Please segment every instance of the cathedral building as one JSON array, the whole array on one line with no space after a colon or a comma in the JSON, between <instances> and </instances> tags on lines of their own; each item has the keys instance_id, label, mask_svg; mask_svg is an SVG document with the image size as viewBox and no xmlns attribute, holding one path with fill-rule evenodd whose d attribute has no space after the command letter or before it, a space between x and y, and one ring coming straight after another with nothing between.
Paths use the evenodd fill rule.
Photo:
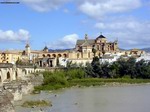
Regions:
<instances>
[{"instance_id":1,"label":"cathedral building","mask_svg":"<svg viewBox=\"0 0 150 112\"><path fill-rule=\"evenodd\" d=\"M112 53L117 52L119 51L118 46L118 42L117 40L113 42L108 42L106 37L105 37L102 35L98 36L96 39L88 39L88 37L86 33L85 38L84 40L77 40L76 46L76 50L80 52L89 52L87 53L92 52L94 53L94 50L97 55L101 55L101 56L107 52Z\"/></svg>"},{"instance_id":2,"label":"cathedral building","mask_svg":"<svg viewBox=\"0 0 150 112\"><path fill-rule=\"evenodd\" d=\"M119 52L118 46L118 42L117 40L113 42L108 42L106 37L102 35L101 35L94 39L89 39L87 34L85 34L85 38L81 40L77 40L75 47L75 51L74 49L73 51L69 53L69 60L70 60L74 63L83 63L85 65L88 61L90 64L94 56L103 57L104 54L109 53L115 53Z\"/></svg>"}]
</instances>

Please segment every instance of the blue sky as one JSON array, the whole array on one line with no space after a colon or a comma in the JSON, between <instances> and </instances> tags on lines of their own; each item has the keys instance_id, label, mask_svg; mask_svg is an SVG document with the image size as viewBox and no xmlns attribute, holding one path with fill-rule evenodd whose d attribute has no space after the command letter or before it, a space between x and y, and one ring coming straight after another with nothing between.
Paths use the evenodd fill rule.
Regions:
<instances>
[{"instance_id":1,"label":"blue sky","mask_svg":"<svg viewBox=\"0 0 150 112\"><path fill-rule=\"evenodd\" d=\"M113 41L118 39L119 43L119 47L128 49L129 48L139 48L150 47L150 0L20 0L20 2L20 4L15 4L11 5L5 4L0 4L0 50L9 49L24 49L25 44L29 41L32 49L43 49L46 44L50 49L65 48L73 48L75 45L77 39L84 39L84 35L88 34L89 38L93 39L100 35L100 32L102 32L104 36L108 37L108 41ZM11 1L19 1L19 0L8 0ZM5 0L0 0L1 1Z\"/></svg>"}]
</instances>

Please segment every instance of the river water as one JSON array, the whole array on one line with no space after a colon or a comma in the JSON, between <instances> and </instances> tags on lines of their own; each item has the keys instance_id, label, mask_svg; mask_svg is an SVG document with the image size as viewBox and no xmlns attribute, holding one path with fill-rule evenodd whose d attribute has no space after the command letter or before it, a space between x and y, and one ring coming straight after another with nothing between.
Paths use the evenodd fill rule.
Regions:
<instances>
[{"instance_id":1,"label":"river water","mask_svg":"<svg viewBox=\"0 0 150 112\"><path fill-rule=\"evenodd\" d=\"M35 95L28 95L24 96L22 101L16 102L15 105L16 112L34 112L40 109L40 108L24 108L20 106L24 101L29 100L39 100L37 99L43 100L52 101L52 107L41 108L44 112L150 112L150 85L144 85L136 86L130 85L130 86L110 87L93 87L79 88L75 88L65 89L60 91L56 91L52 93L50 92L41 92L41 94Z\"/></svg>"}]
</instances>

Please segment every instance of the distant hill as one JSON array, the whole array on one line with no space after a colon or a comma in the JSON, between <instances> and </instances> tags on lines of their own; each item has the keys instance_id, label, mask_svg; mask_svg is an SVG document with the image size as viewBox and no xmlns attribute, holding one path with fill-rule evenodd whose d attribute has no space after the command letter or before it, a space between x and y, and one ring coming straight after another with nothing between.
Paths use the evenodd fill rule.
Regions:
<instances>
[{"instance_id":1,"label":"distant hill","mask_svg":"<svg viewBox=\"0 0 150 112\"><path fill-rule=\"evenodd\" d=\"M143 50L147 52L150 52L150 47L148 48L142 48L139 50ZM121 50L132 50L130 49L126 49L118 48Z\"/></svg>"},{"instance_id":2,"label":"distant hill","mask_svg":"<svg viewBox=\"0 0 150 112\"><path fill-rule=\"evenodd\" d=\"M71 49L49 49L50 52L57 52L68 51L69 50L69 51L73 49L74 48Z\"/></svg>"},{"instance_id":3,"label":"distant hill","mask_svg":"<svg viewBox=\"0 0 150 112\"><path fill-rule=\"evenodd\" d=\"M150 48L143 48L140 50L143 50L147 52L150 52Z\"/></svg>"},{"instance_id":4,"label":"distant hill","mask_svg":"<svg viewBox=\"0 0 150 112\"><path fill-rule=\"evenodd\" d=\"M124 51L126 49L120 48L119 49L119 50Z\"/></svg>"}]
</instances>

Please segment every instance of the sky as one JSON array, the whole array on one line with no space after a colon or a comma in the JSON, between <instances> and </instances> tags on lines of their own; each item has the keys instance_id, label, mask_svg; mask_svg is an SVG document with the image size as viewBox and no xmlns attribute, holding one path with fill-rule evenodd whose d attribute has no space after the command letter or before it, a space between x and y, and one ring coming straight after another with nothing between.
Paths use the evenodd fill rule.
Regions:
<instances>
[{"instance_id":1,"label":"sky","mask_svg":"<svg viewBox=\"0 0 150 112\"><path fill-rule=\"evenodd\" d=\"M150 47L150 0L0 0L0 2L7 1L16 2L16 1L21 3L17 4L0 4L0 50L24 49L26 43L30 43L31 49L38 50L42 50L46 45L51 49L57 49L74 48L76 43L77 39L84 39L86 33L89 39L94 39L102 33L108 40L112 42L118 40L119 44L119 48L127 49L136 48L141 48Z\"/></svg>"}]
</instances>

